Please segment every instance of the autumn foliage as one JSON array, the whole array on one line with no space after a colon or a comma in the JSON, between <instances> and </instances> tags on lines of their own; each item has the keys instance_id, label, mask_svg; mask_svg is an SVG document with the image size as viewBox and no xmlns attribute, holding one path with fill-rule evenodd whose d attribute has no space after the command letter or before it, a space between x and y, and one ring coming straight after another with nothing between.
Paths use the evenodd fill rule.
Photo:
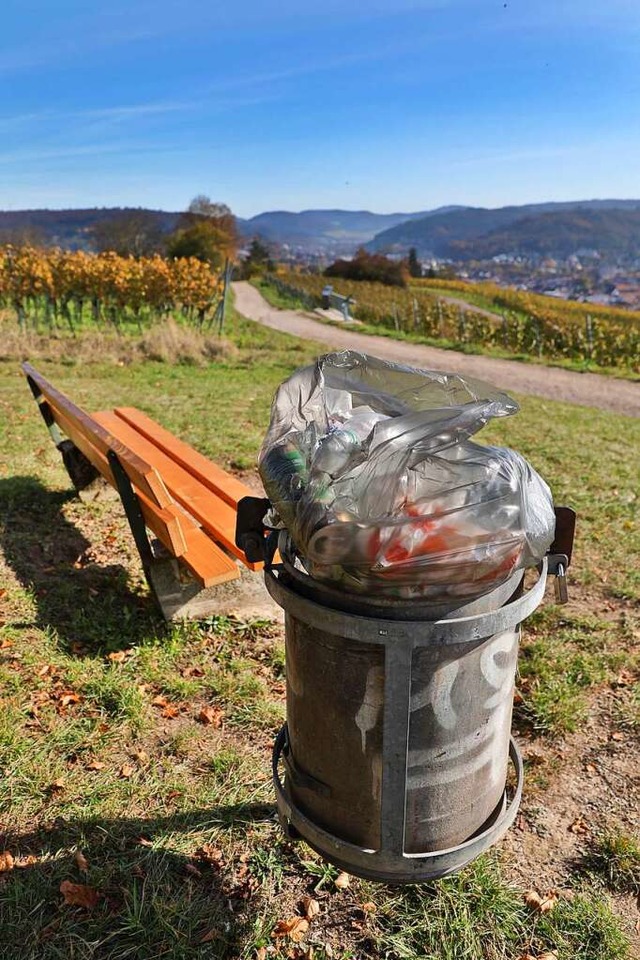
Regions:
<instances>
[{"instance_id":1,"label":"autumn foliage","mask_svg":"<svg viewBox=\"0 0 640 960\"><path fill-rule=\"evenodd\" d=\"M19 247L7 246L0 248L0 303L14 310L21 324L42 319L51 326L61 323L72 327L88 316L95 322L105 321L117 325L127 318L136 321L155 319L179 310L189 319L202 323L208 312L214 309L220 295L220 280L207 263L195 258L166 259L158 255L138 258L107 252L95 255L80 251L44 250L28 246Z\"/></svg>"},{"instance_id":2,"label":"autumn foliage","mask_svg":"<svg viewBox=\"0 0 640 960\"><path fill-rule=\"evenodd\" d=\"M337 260L325 270L325 276L345 279L349 280L375 282L390 286L406 287L409 274L406 262L391 260L381 254L371 254L361 248L351 260Z\"/></svg>"}]
</instances>

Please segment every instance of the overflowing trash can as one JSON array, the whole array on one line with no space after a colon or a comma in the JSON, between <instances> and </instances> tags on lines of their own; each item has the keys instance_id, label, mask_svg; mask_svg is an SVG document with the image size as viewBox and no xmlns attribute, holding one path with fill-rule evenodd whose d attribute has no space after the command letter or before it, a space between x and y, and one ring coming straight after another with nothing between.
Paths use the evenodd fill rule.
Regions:
<instances>
[{"instance_id":1,"label":"overflowing trash can","mask_svg":"<svg viewBox=\"0 0 640 960\"><path fill-rule=\"evenodd\" d=\"M514 820L522 790L522 762L510 729L521 622L541 603L548 571L563 575L571 555L572 511L563 514L564 552L557 553L556 512L547 485L523 458L509 449L479 445L470 439L488 420L518 412L517 403L490 385L449 374L416 370L349 351L321 357L313 366L299 370L277 390L259 465L268 500L240 504L237 542L255 558L266 557L266 587L285 613L287 720L274 746L273 776L281 822L290 836L300 836L325 857L352 874L385 881L414 882L444 875L462 867L499 838Z\"/></svg>"}]
</instances>

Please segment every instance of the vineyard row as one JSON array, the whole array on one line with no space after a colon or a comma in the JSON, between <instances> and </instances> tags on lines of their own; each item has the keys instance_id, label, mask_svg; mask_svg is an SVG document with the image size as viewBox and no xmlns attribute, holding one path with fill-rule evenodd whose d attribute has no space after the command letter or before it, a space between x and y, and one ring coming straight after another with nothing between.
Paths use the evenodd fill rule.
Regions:
<instances>
[{"instance_id":1,"label":"vineyard row","mask_svg":"<svg viewBox=\"0 0 640 960\"><path fill-rule=\"evenodd\" d=\"M514 354L523 354L544 359L563 359L587 362L603 367L616 367L640 371L640 323L634 318L615 320L574 309L568 309L564 316L560 307L542 308L536 304L533 311L525 314L520 310L506 310L500 318L493 318L473 309L465 309L440 299L422 286L404 289L359 281L350 281L339 293L352 296L356 303L350 308L355 318L369 325L454 343L481 346L492 345ZM323 276L289 273L283 276L271 276L266 279L282 293L303 301L310 307L320 306L322 289L328 281Z\"/></svg>"},{"instance_id":2,"label":"vineyard row","mask_svg":"<svg viewBox=\"0 0 640 960\"><path fill-rule=\"evenodd\" d=\"M215 309L221 294L221 282L206 263L194 258L168 260L158 256L143 258L123 257L111 252L96 255L78 251L45 251L34 248L5 246L0 249L0 305L13 310L22 328L43 322L52 328L61 323L73 329L84 321L113 323L116 327L129 320L141 325L178 310L189 320L202 325Z\"/></svg>"}]
</instances>

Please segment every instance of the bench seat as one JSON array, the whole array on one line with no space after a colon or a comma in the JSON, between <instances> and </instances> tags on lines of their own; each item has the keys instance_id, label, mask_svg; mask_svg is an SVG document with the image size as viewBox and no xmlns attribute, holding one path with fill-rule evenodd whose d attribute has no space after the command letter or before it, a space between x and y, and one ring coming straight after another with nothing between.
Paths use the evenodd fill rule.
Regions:
<instances>
[{"instance_id":1,"label":"bench seat","mask_svg":"<svg viewBox=\"0 0 640 960\"><path fill-rule=\"evenodd\" d=\"M253 494L243 483L135 408L126 407L89 414L76 405L26 362L23 369L54 441L60 450L74 485L83 498L104 480L120 493L152 589L158 595L157 565L169 559L180 564L175 576L175 590L186 589L193 601L199 592L240 577L239 562L253 571L261 569L262 564L249 562L234 541L238 501ZM140 513L147 529L152 532L164 549L164 558L148 552L140 542L140 525L135 522ZM191 608L202 613L203 603L178 602L175 592L171 603L167 604L158 596L164 615L190 615ZM166 587L167 577L164 569L161 580Z\"/></svg>"}]
</instances>

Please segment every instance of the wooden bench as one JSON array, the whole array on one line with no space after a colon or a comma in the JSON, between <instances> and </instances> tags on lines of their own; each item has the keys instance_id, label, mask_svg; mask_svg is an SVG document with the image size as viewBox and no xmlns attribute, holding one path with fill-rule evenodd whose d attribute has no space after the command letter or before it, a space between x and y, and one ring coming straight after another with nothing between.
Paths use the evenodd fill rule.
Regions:
<instances>
[{"instance_id":1,"label":"wooden bench","mask_svg":"<svg viewBox=\"0 0 640 960\"><path fill-rule=\"evenodd\" d=\"M357 302L352 295L346 296L338 294L333 290L333 286L329 284L322 290L322 303L323 309L334 308L341 312L345 322L352 322L353 319L350 314L350 306Z\"/></svg>"},{"instance_id":2,"label":"wooden bench","mask_svg":"<svg viewBox=\"0 0 640 960\"><path fill-rule=\"evenodd\" d=\"M82 499L94 499L103 496L107 483L119 493L151 589L167 619L207 616L216 611L216 585L240 578L239 561L255 572L263 564L249 562L235 541L236 516L239 501L253 493L249 488L135 408L125 407L88 414L46 380L27 362L21 366L76 490ZM149 530L156 540L149 541Z\"/></svg>"}]
</instances>

